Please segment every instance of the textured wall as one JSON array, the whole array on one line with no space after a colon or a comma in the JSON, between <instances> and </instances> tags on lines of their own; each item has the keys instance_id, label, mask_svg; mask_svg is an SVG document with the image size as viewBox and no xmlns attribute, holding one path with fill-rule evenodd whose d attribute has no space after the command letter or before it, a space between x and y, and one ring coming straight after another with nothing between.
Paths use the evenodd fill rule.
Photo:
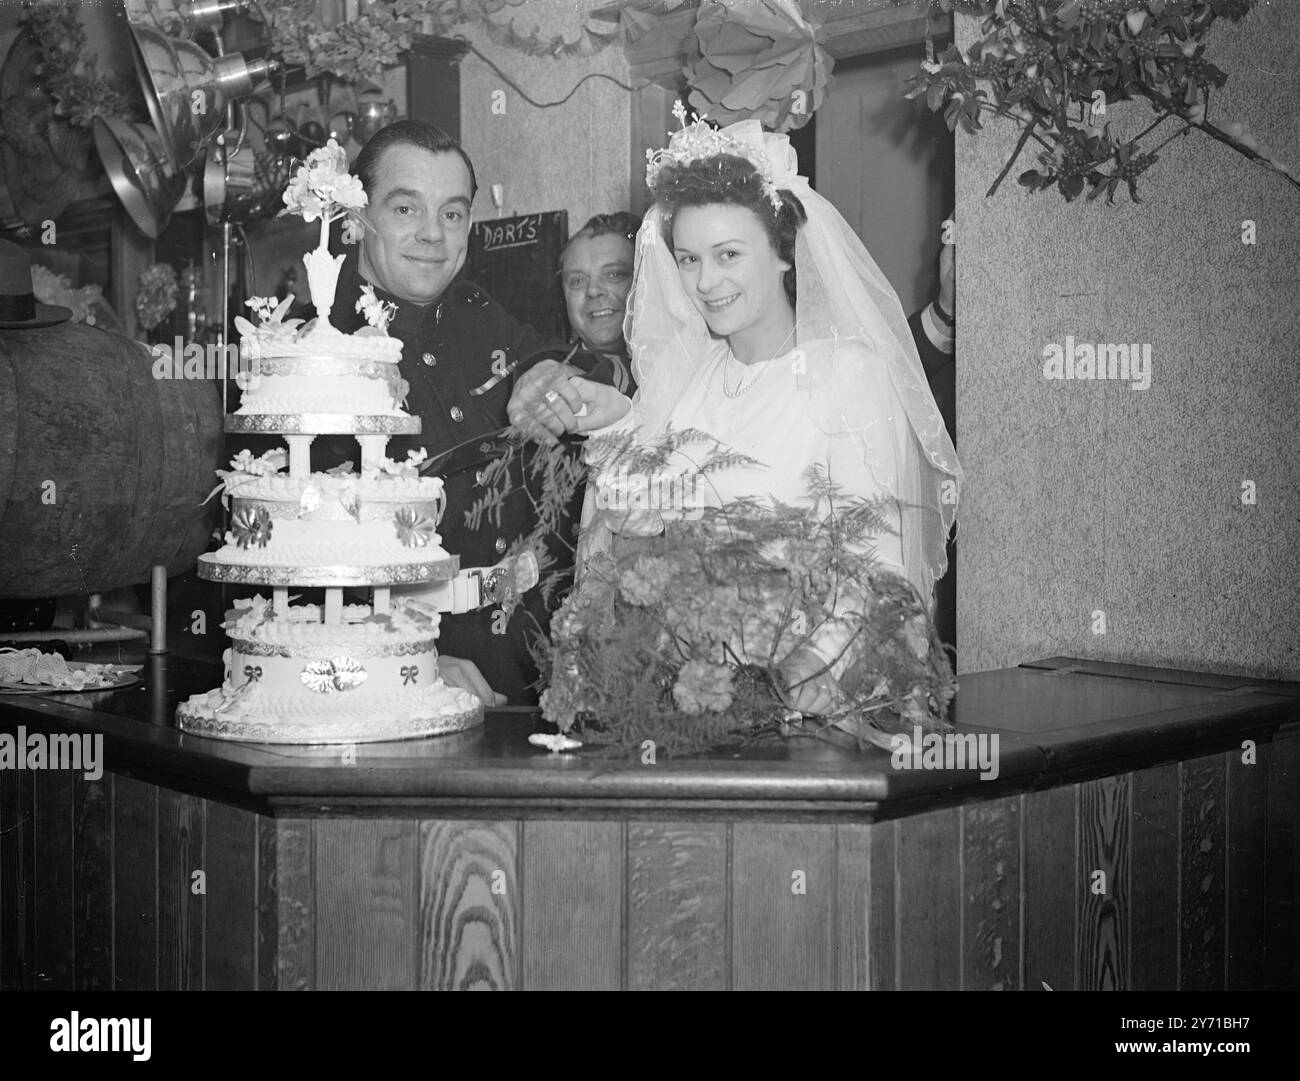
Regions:
<instances>
[{"instance_id":1,"label":"textured wall","mask_svg":"<svg viewBox=\"0 0 1300 1081\"><path fill-rule=\"evenodd\" d=\"M1196 131L1169 146L1148 176L1144 204L1067 204L1056 192L1029 196L1013 179L1033 161L1028 152L992 200L984 194L1014 145L1016 130L1000 121L975 138L959 135L957 147L958 437L966 473L959 539L958 633L962 671L985 670L1054 653L1300 680L1300 443L1295 436L1300 407L1300 191ZM1217 25L1208 53L1231 77L1211 105L1212 121L1242 120L1286 161L1300 161L1300 127L1294 107L1300 88L1300 4L1274 3L1240 26ZM1043 376L1043 348L1072 336L1078 343L1150 343L1153 375L1146 391L1118 381L1050 381ZM1111 115L1133 134L1150 120L1149 109L1127 106ZM1257 484L1258 505L1242 506L1242 481ZM1258 244L1242 244L1244 220L1257 222ZM973 39L974 21L963 17L958 32L963 47ZM1107 633L1094 634L1093 611L1106 613Z\"/></svg>"},{"instance_id":2,"label":"textured wall","mask_svg":"<svg viewBox=\"0 0 1300 1081\"><path fill-rule=\"evenodd\" d=\"M461 99L462 140L475 164L481 190L474 209L476 220L497 216L489 192L493 182L505 186L505 215L567 209L571 228L577 228L592 214L628 208L630 93L603 78L584 82L562 106L534 108L472 52L462 60ZM547 103L563 100L585 75L598 71L628 84L627 66L617 42L594 57L563 60L530 57L518 51L494 45L483 31L470 27L464 35L536 102ZM583 8L569 0L533 0L516 10L514 26L521 34L536 26L545 38L580 27ZM493 94L504 90L505 115L493 111Z\"/></svg>"}]
</instances>

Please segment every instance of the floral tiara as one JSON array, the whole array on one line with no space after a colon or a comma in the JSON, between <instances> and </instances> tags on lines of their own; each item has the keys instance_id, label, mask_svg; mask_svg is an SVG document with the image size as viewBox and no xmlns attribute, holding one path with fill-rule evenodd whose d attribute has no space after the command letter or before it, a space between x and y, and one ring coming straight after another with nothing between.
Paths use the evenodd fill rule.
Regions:
<instances>
[{"instance_id":1,"label":"floral tiara","mask_svg":"<svg viewBox=\"0 0 1300 1081\"><path fill-rule=\"evenodd\" d=\"M647 149L646 184L651 191L655 191L661 171L667 166L681 166L720 155L733 155L749 161L759 174L764 192L774 208L780 210L781 202L770 159L763 148L751 139L737 137L733 131L743 125L733 125L726 129L716 129L705 123L705 117L697 113L693 122L688 126L686 108L678 101L671 110L681 125L681 129L673 134L668 147L655 151Z\"/></svg>"}]
</instances>

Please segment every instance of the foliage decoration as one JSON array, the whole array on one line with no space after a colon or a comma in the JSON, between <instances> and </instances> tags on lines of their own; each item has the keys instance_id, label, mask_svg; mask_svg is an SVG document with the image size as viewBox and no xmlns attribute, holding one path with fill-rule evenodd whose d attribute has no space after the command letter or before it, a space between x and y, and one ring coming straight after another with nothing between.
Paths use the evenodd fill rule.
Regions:
<instances>
[{"instance_id":1,"label":"foliage decoration","mask_svg":"<svg viewBox=\"0 0 1300 1081\"><path fill-rule=\"evenodd\" d=\"M326 72L346 82L377 81L385 67L398 63L402 53L410 48L412 36L428 27L430 32L450 38L459 27L480 27L494 43L530 55L556 58L589 57L606 48L616 37L620 28L617 18L585 17L570 32L545 38L537 30L521 34L511 19L499 17L504 8L516 6L500 0L398 0L371 4L354 19L328 28L316 18L317 0L261 0L259 6L271 40L271 47L290 64L303 66L309 78Z\"/></svg>"},{"instance_id":2,"label":"foliage decoration","mask_svg":"<svg viewBox=\"0 0 1300 1081\"><path fill-rule=\"evenodd\" d=\"M1137 183L1159 160L1163 146L1197 129L1300 187L1300 176L1259 142L1241 123L1222 128L1208 121L1212 91L1224 86L1229 76L1206 57L1208 35L1220 17L1240 23L1258 0L929 0L935 10L982 16L981 36L965 54L951 44L937 60L927 59L908 98L924 97L931 111L943 111L950 130L981 131L981 118L990 113L1014 120L1023 130L1014 151L988 192L994 194L1031 138L1040 146L1039 167L1022 172L1018 179L1031 192L1055 188L1070 202L1087 190L1088 201L1105 194L1111 204L1121 184L1138 203ZM1133 138L1116 137L1105 117L1117 101L1147 100L1157 118ZM1142 142L1169 120L1182 126L1152 148Z\"/></svg>"},{"instance_id":3,"label":"foliage decoration","mask_svg":"<svg viewBox=\"0 0 1300 1081\"><path fill-rule=\"evenodd\" d=\"M41 59L40 81L58 103L58 111L78 127L89 128L95 116L125 116L143 108L143 103L134 78L129 76L106 77L98 72L96 55L90 48L80 17L81 0L27 0L20 21L39 51Z\"/></svg>"},{"instance_id":4,"label":"foliage decoration","mask_svg":"<svg viewBox=\"0 0 1300 1081\"><path fill-rule=\"evenodd\" d=\"M549 636L534 634L533 651L542 674L544 716L562 730L615 754L632 753L648 738L667 756L806 735L890 748L896 736L950 729L946 713L956 688L951 666L924 604L906 579L876 562L870 539L887 529L884 502L843 496L823 473L809 471L807 505L794 506L743 499L713 507L689 502L690 514L660 514L635 507L599 511L622 518L622 529L610 551L587 555L579 582L556 612ZM651 445L636 444L628 431L594 438L589 452L606 474L659 477L679 450L690 447L695 471L673 479L680 492L708 485L710 473L749 461L702 432L674 431ZM805 718L792 711L780 664L795 649L807 645L829 628L844 642L827 666L845 662L837 678L843 695L830 714ZM542 527L520 545L540 548L546 531L562 520L587 472L564 443L549 447L530 445L526 474L545 480L532 497ZM471 529L489 519L518 482L512 465L523 449L517 439L497 458L482 483L490 491L465 514ZM551 569L551 593L564 575ZM833 505L829 518L814 508Z\"/></svg>"}]
</instances>

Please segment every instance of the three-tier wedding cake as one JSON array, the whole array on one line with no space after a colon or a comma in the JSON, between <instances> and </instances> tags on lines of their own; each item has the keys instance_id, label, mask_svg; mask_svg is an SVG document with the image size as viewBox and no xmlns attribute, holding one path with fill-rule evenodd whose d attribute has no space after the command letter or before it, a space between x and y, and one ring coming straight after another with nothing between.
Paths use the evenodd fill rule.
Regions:
<instances>
[{"instance_id":1,"label":"three-tier wedding cake","mask_svg":"<svg viewBox=\"0 0 1300 1081\"><path fill-rule=\"evenodd\" d=\"M482 603L477 597L455 603L458 558L442 549L436 527L446 506L441 479L419 475L422 452L399 464L383 455L391 435L419 433L421 421L402 409L407 388L399 373L401 343L385 333L391 310L367 289L358 305L371 325L353 334L343 334L328 322L342 256L329 256L328 223L366 203L359 182L346 174L346 157L332 140L302 166L284 197L289 208L321 222L320 247L304 256L317 317L307 328L283 317L291 301L250 300L261 325L239 319L244 387L240 409L227 417L226 431L282 435L289 446L257 457L244 450L220 476L231 517L223 548L199 558L199 575L212 581L270 587L271 595L236 601L222 626L230 636L223 686L182 703L177 715L180 728L199 735L277 743L348 743L397 739L459 731L482 723L482 705L474 695L446 684L439 676L436 646L440 613ZM345 433L357 438L360 470L349 464L325 473L310 472L309 446L316 435ZM325 587L324 604L292 604L289 588ZM371 605L343 605L343 589L373 587ZM392 586L441 584L441 589L408 596L394 595Z\"/></svg>"}]
</instances>

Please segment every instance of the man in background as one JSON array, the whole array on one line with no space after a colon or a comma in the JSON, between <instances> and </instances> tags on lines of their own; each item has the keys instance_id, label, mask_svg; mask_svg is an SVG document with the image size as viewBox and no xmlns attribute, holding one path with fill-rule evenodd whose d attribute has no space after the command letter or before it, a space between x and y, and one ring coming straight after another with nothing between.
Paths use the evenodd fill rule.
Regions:
<instances>
[{"instance_id":1,"label":"man in background","mask_svg":"<svg viewBox=\"0 0 1300 1081\"><path fill-rule=\"evenodd\" d=\"M956 446L955 414L955 244L943 244L939 257L939 289L936 299L908 320L932 391L950 437ZM941 641L956 646L956 552L954 540L950 537L947 546L948 570L935 586L935 624Z\"/></svg>"}]
</instances>

